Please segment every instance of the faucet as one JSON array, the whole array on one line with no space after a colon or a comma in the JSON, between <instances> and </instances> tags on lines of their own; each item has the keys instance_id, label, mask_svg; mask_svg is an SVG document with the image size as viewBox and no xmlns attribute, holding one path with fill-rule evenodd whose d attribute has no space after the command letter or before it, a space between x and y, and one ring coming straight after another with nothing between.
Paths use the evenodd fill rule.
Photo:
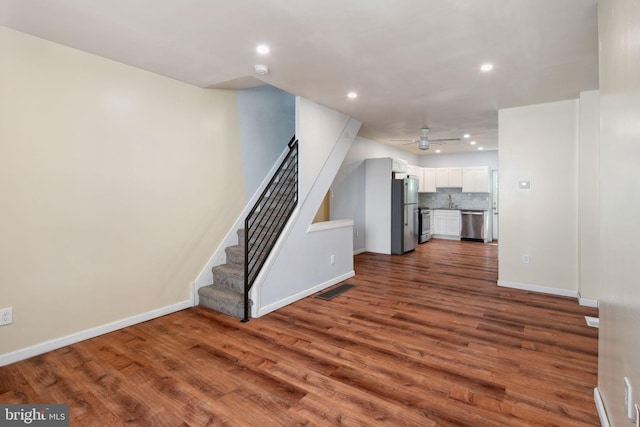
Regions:
<instances>
[{"instance_id":1,"label":"faucet","mask_svg":"<svg viewBox=\"0 0 640 427\"><path fill-rule=\"evenodd\" d=\"M453 209L452 196L450 193L448 196L448 206L451 210L452 207Z\"/></svg>"}]
</instances>

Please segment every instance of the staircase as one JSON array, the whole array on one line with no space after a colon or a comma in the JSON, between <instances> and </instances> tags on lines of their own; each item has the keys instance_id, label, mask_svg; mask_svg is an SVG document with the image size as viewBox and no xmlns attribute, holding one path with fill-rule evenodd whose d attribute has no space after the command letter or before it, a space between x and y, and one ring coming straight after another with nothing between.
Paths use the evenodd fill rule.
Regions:
<instances>
[{"instance_id":1,"label":"staircase","mask_svg":"<svg viewBox=\"0 0 640 427\"><path fill-rule=\"evenodd\" d=\"M200 305L247 321L249 317L251 302L249 298L249 292L257 276L283 230L298 202L298 142L294 136L289 143L289 152L245 219L245 228L237 230L238 244L226 248L226 263L212 268L213 284L198 289Z\"/></svg>"},{"instance_id":2,"label":"staircase","mask_svg":"<svg viewBox=\"0 0 640 427\"><path fill-rule=\"evenodd\" d=\"M241 319L244 315L244 266L245 252L244 244L245 240L244 236L245 230L241 229L237 232L239 245L230 246L225 249L226 255L226 263L212 268L213 280L213 284L203 287L198 290L200 305L229 315Z\"/></svg>"}]
</instances>

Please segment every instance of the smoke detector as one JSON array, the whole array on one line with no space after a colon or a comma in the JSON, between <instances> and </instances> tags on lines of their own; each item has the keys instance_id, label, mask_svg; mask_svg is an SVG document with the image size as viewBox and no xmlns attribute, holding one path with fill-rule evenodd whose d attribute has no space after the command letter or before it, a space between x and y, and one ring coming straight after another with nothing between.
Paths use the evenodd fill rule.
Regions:
<instances>
[{"instance_id":1,"label":"smoke detector","mask_svg":"<svg viewBox=\"0 0 640 427\"><path fill-rule=\"evenodd\" d=\"M266 65L255 65L254 69L257 74L261 75L265 75L269 73L269 67Z\"/></svg>"}]
</instances>

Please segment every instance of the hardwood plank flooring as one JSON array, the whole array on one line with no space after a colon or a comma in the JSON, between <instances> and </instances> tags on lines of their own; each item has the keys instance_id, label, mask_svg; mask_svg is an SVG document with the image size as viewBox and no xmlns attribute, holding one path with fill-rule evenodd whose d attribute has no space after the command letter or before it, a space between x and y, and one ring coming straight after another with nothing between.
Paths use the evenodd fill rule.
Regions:
<instances>
[{"instance_id":1,"label":"hardwood plank flooring","mask_svg":"<svg viewBox=\"0 0 640 427\"><path fill-rule=\"evenodd\" d=\"M477 243L433 240L402 256L365 253L355 257L356 276L346 282L357 286L329 301L310 297L248 323L198 307L175 313L0 368L0 403L69 403L72 426L146 425L151 426L373 426L598 426L599 422L592 397L597 378L597 329L587 327L583 316L598 316L596 308L580 307L574 299L497 287L497 246Z\"/></svg>"}]
</instances>

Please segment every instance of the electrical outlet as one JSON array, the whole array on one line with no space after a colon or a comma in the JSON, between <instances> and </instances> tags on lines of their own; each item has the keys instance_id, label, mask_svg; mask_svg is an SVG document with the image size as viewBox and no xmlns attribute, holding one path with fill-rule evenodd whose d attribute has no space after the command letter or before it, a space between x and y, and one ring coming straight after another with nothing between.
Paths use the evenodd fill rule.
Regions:
<instances>
[{"instance_id":1,"label":"electrical outlet","mask_svg":"<svg viewBox=\"0 0 640 427\"><path fill-rule=\"evenodd\" d=\"M330 261L331 265L334 265L335 261L335 255L332 254L330 257Z\"/></svg>"},{"instance_id":2,"label":"electrical outlet","mask_svg":"<svg viewBox=\"0 0 640 427\"><path fill-rule=\"evenodd\" d=\"M624 398L625 408L626 414L628 419L635 421L635 411L633 393L633 389L631 385L630 381L628 377L624 377L624 387L625 385L624 394Z\"/></svg>"},{"instance_id":3,"label":"electrical outlet","mask_svg":"<svg viewBox=\"0 0 640 427\"><path fill-rule=\"evenodd\" d=\"M4 325L11 324L12 322L12 307L10 307L6 308L0 309L0 325Z\"/></svg>"},{"instance_id":4,"label":"electrical outlet","mask_svg":"<svg viewBox=\"0 0 640 427\"><path fill-rule=\"evenodd\" d=\"M529 255L526 255L526 254L522 256L522 263L525 264L529 264Z\"/></svg>"}]
</instances>

